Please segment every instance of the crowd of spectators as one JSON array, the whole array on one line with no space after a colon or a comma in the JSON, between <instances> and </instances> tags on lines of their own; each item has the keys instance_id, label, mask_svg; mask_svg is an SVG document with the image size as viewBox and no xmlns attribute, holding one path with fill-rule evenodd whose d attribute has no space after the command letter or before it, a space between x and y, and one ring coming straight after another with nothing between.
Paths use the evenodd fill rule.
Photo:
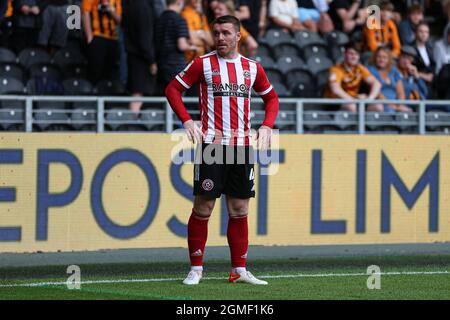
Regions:
<instances>
[{"instance_id":1,"label":"crowd of spectators","mask_svg":"<svg viewBox=\"0 0 450 320\"><path fill-rule=\"evenodd\" d=\"M244 55L251 57L257 54L260 41L268 29L278 29L293 35L299 31L326 34L333 31L339 31L348 35L351 40L345 47L343 59L329 70L328 81L324 96L337 98L354 99L366 98L411 99L450 98L448 87L450 80L450 0L426 0L416 4L412 1L359 0L86 0L6 0L1 3L0 46L9 48L18 54L26 48L37 47L44 49L51 55L68 45L68 41L78 41L79 49L87 59L87 78L94 85L103 79L122 81L132 96L161 95L165 86L191 60L214 49L213 39L209 25L213 19L225 15L234 15L242 21L240 51ZM68 5L77 5L81 10L81 31L72 33L66 26L69 15ZM373 104L368 109L383 111L412 111L411 107L400 104ZM367 8L376 4L380 10L379 19ZM129 105L131 110L138 112L143 103L134 102ZM356 111L356 103L342 105L344 109ZM371 59L361 62L364 52L371 54ZM426 12L433 21L426 21Z\"/></svg>"}]
</instances>

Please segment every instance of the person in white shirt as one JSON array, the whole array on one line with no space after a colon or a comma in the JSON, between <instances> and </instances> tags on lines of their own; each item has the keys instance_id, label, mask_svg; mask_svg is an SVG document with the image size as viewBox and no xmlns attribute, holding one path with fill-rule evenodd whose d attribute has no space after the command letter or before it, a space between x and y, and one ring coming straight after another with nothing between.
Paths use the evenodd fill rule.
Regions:
<instances>
[{"instance_id":1,"label":"person in white shirt","mask_svg":"<svg viewBox=\"0 0 450 320\"><path fill-rule=\"evenodd\" d=\"M305 26L300 22L298 13L297 0L271 0L269 7L269 17L275 26L279 27L285 31L289 31L294 32L302 30L306 30Z\"/></svg>"}]
</instances>

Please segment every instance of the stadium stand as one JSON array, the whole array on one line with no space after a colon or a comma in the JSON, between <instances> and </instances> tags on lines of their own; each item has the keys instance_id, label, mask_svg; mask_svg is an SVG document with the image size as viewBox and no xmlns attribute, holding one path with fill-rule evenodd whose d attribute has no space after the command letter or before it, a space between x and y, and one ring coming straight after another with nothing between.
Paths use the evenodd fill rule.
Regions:
<instances>
[{"instance_id":1,"label":"stadium stand","mask_svg":"<svg viewBox=\"0 0 450 320\"><path fill-rule=\"evenodd\" d=\"M166 112L172 112L165 105L165 98L145 98L142 110L137 116L126 109L128 100L115 101L111 98L130 96L126 84L126 59L122 58L117 63L125 73L120 76L121 81L104 77L95 84L88 80L88 64L86 44L81 30L70 31L66 46L56 50L35 46L26 47L19 52L14 52L14 31L11 39L0 46L0 130L25 130L26 98L31 97L32 118L35 130L80 130L95 131L99 128L97 110L100 104L98 97L103 97L102 108L106 113L103 117L107 130L146 131L163 131L180 126L176 119L168 123ZM257 54L252 57L264 67L267 75L281 98L279 119L275 125L283 132L356 132L362 127L358 123L361 119L357 113L336 111L336 104L320 102L327 84L329 67L344 60L344 47L349 41L362 39L362 29L357 27L351 32L344 32L338 28L330 32L322 33L306 31L287 32L269 24L269 28L259 34ZM364 127L368 133L416 133L449 134L450 118L447 112L436 110L426 112L435 100L427 100L412 113L396 113L390 114L367 112L362 118L365 122ZM442 17L435 16L436 8L424 7L424 18L430 25L430 46L441 38L446 25L447 13L442 11ZM435 81L430 85L430 97L445 97L442 83ZM252 107L254 119L257 123L265 113L256 102ZM64 101L38 100L44 96L60 96L69 96ZM371 52L361 53L361 62L367 66L371 61ZM189 100L189 110L196 110L196 99ZM77 100L69 97L92 96L92 100ZM395 19L402 16L407 20L407 12L396 12ZM6 99L10 95L19 95L24 99ZM70 1L70 3L81 6L83 1ZM443 111L449 106L439 102ZM302 99L287 102L284 98ZM155 95L160 96L162 92L155 91ZM126 1L122 1L122 6L126 6ZM419 113L422 107L424 114Z\"/></svg>"}]
</instances>

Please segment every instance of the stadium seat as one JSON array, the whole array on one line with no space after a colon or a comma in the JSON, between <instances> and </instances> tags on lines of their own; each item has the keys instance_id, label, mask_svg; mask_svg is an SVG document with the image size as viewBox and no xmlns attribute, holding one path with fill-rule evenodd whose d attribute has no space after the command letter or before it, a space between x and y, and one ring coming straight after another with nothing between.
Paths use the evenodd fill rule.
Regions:
<instances>
[{"instance_id":1,"label":"stadium seat","mask_svg":"<svg viewBox=\"0 0 450 320\"><path fill-rule=\"evenodd\" d=\"M61 78L61 73L59 69L55 66L47 63L40 63L36 64L33 64L29 69L29 77L32 78L38 78L36 77L44 78L48 78L56 80L60 80Z\"/></svg>"},{"instance_id":2,"label":"stadium seat","mask_svg":"<svg viewBox=\"0 0 450 320\"><path fill-rule=\"evenodd\" d=\"M258 44L257 54L255 55L260 56L269 56L269 58L272 54L271 49L268 45L261 43L263 44Z\"/></svg>"},{"instance_id":3,"label":"stadium seat","mask_svg":"<svg viewBox=\"0 0 450 320\"><path fill-rule=\"evenodd\" d=\"M334 115L335 124L342 130L349 130L353 131L357 130L358 124L358 117L357 113L346 111L336 111Z\"/></svg>"},{"instance_id":4,"label":"stadium seat","mask_svg":"<svg viewBox=\"0 0 450 320\"><path fill-rule=\"evenodd\" d=\"M17 62L17 58L13 51L10 50L10 49L2 47L0 47L0 62L3 63L15 63Z\"/></svg>"},{"instance_id":5,"label":"stadium seat","mask_svg":"<svg viewBox=\"0 0 450 320\"><path fill-rule=\"evenodd\" d=\"M24 125L25 119L24 114L24 109L8 108L3 108L1 109L0 110L0 127L4 130L10 130L12 126L13 127L17 127L19 125ZM22 131L24 130L19 130Z\"/></svg>"},{"instance_id":6,"label":"stadium seat","mask_svg":"<svg viewBox=\"0 0 450 320\"><path fill-rule=\"evenodd\" d=\"M305 131L313 133L321 133L327 130L339 130L340 128L335 125L334 117L332 112L320 111L305 111L303 115L304 125Z\"/></svg>"},{"instance_id":7,"label":"stadium seat","mask_svg":"<svg viewBox=\"0 0 450 320\"><path fill-rule=\"evenodd\" d=\"M347 44L350 40L347 34L343 32L335 30L324 35L324 37L326 40L329 46L343 46Z\"/></svg>"},{"instance_id":8,"label":"stadium seat","mask_svg":"<svg viewBox=\"0 0 450 320\"><path fill-rule=\"evenodd\" d=\"M94 95L105 96L115 96L124 95L126 90L125 89L125 88L121 82L117 80L101 80L95 87L93 91Z\"/></svg>"},{"instance_id":9,"label":"stadium seat","mask_svg":"<svg viewBox=\"0 0 450 320\"><path fill-rule=\"evenodd\" d=\"M70 65L85 65L87 64L87 60L81 52L74 50L64 48L57 51L54 55L51 61L62 69Z\"/></svg>"},{"instance_id":10,"label":"stadium seat","mask_svg":"<svg viewBox=\"0 0 450 320\"><path fill-rule=\"evenodd\" d=\"M272 86L273 86L278 96L282 97L286 97L290 96L290 92L288 90L282 83L278 82L272 82Z\"/></svg>"},{"instance_id":11,"label":"stadium seat","mask_svg":"<svg viewBox=\"0 0 450 320\"><path fill-rule=\"evenodd\" d=\"M283 43L292 43L292 38L290 34L281 30L277 29L269 29L265 34L263 38L263 43L267 44L269 47L273 48Z\"/></svg>"},{"instance_id":12,"label":"stadium seat","mask_svg":"<svg viewBox=\"0 0 450 320\"><path fill-rule=\"evenodd\" d=\"M165 110L157 109L146 109L141 111L141 115L140 118L144 126L145 125L149 131L165 131Z\"/></svg>"},{"instance_id":13,"label":"stadium seat","mask_svg":"<svg viewBox=\"0 0 450 320\"><path fill-rule=\"evenodd\" d=\"M294 84L294 85L290 87L290 91L292 92L292 96L294 97L305 98L316 98L317 96L317 89L315 85L312 81L307 82L303 81L299 81L295 83Z\"/></svg>"},{"instance_id":14,"label":"stadium seat","mask_svg":"<svg viewBox=\"0 0 450 320\"><path fill-rule=\"evenodd\" d=\"M273 68L265 68L265 72L270 82L283 82L283 75L280 71L280 70Z\"/></svg>"},{"instance_id":15,"label":"stadium seat","mask_svg":"<svg viewBox=\"0 0 450 320\"><path fill-rule=\"evenodd\" d=\"M345 48L342 46L333 46L329 47L329 54L332 60L336 63L340 63L343 61L344 57Z\"/></svg>"},{"instance_id":16,"label":"stadium seat","mask_svg":"<svg viewBox=\"0 0 450 320\"><path fill-rule=\"evenodd\" d=\"M22 82L24 81L24 72L22 68L19 64L15 63L8 62L4 63L0 63L0 77L5 77L14 78Z\"/></svg>"},{"instance_id":17,"label":"stadium seat","mask_svg":"<svg viewBox=\"0 0 450 320\"><path fill-rule=\"evenodd\" d=\"M279 57L276 63L277 67L277 69L279 69L281 73L286 74L291 71L293 70L304 69L305 67L305 62L299 57L293 56L281 56L283 57Z\"/></svg>"},{"instance_id":18,"label":"stadium seat","mask_svg":"<svg viewBox=\"0 0 450 320\"><path fill-rule=\"evenodd\" d=\"M0 94L23 94L25 93L23 83L17 79L8 77L0 77Z\"/></svg>"},{"instance_id":19,"label":"stadium seat","mask_svg":"<svg viewBox=\"0 0 450 320\"><path fill-rule=\"evenodd\" d=\"M96 121L97 114L95 110L89 109L74 109L71 113L71 120L72 125L76 130L81 131L96 131L97 128Z\"/></svg>"},{"instance_id":20,"label":"stadium seat","mask_svg":"<svg viewBox=\"0 0 450 320\"><path fill-rule=\"evenodd\" d=\"M314 80L312 76L307 70L303 70L295 69L297 70L292 70L288 72L285 76L285 82L286 86L290 89L298 83L310 83L314 81Z\"/></svg>"},{"instance_id":21,"label":"stadium seat","mask_svg":"<svg viewBox=\"0 0 450 320\"><path fill-rule=\"evenodd\" d=\"M265 68L274 67L275 63L275 61L269 56L257 55L250 58L255 61L256 61L261 64L261 65L265 70Z\"/></svg>"},{"instance_id":22,"label":"stadium seat","mask_svg":"<svg viewBox=\"0 0 450 320\"><path fill-rule=\"evenodd\" d=\"M307 46L315 44L316 45L326 45L326 42L322 39L318 33L311 32L307 31L299 31L297 32L296 32L294 37L296 46L300 49L302 50Z\"/></svg>"},{"instance_id":23,"label":"stadium seat","mask_svg":"<svg viewBox=\"0 0 450 320\"><path fill-rule=\"evenodd\" d=\"M312 74L314 76L323 71L328 70L332 65L333 67L333 63L329 58L325 57L317 57L313 56L309 58L308 57L307 64L308 69Z\"/></svg>"},{"instance_id":24,"label":"stadium seat","mask_svg":"<svg viewBox=\"0 0 450 320\"><path fill-rule=\"evenodd\" d=\"M39 109L41 110L35 110L34 115L34 122L39 129L43 131L59 131L74 130L70 124L70 120L66 113L62 110Z\"/></svg>"},{"instance_id":25,"label":"stadium seat","mask_svg":"<svg viewBox=\"0 0 450 320\"><path fill-rule=\"evenodd\" d=\"M396 125L395 113L373 112L369 111L365 113L366 126L370 132L399 133L401 129Z\"/></svg>"},{"instance_id":26,"label":"stadium seat","mask_svg":"<svg viewBox=\"0 0 450 320\"><path fill-rule=\"evenodd\" d=\"M251 125L253 129L259 128L259 126L263 123L265 116L265 112L262 110L251 110L250 113Z\"/></svg>"},{"instance_id":27,"label":"stadium seat","mask_svg":"<svg viewBox=\"0 0 450 320\"><path fill-rule=\"evenodd\" d=\"M23 66L24 68L28 70L32 65L39 63L50 63L51 59L49 54L45 51L43 49L35 48L27 48L22 50L19 54L18 59L19 64Z\"/></svg>"},{"instance_id":28,"label":"stadium seat","mask_svg":"<svg viewBox=\"0 0 450 320\"><path fill-rule=\"evenodd\" d=\"M87 68L85 65L75 64L67 64L69 65L65 65L62 72L63 72L63 77L64 79L75 78L79 78L86 79L87 77Z\"/></svg>"},{"instance_id":29,"label":"stadium seat","mask_svg":"<svg viewBox=\"0 0 450 320\"><path fill-rule=\"evenodd\" d=\"M304 47L302 51L302 57L306 60L310 57L328 57L328 53L327 48L325 45L321 44L312 44Z\"/></svg>"},{"instance_id":30,"label":"stadium seat","mask_svg":"<svg viewBox=\"0 0 450 320\"><path fill-rule=\"evenodd\" d=\"M317 87L317 93L318 97L323 97L324 91L328 83L328 78L329 70L327 69L316 74L315 78L315 82Z\"/></svg>"},{"instance_id":31,"label":"stadium seat","mask_svg":"<svg viewBox=\"0 0 450 320\"><path fill-rule=\"evenodd\" d=\"M115 131L139 131L146 130L145 124L142 124L140 119L138 119L138 115L128 109L111 109L104 112L106 116L105 122L106 128ZM133 130L137 128L142 130Z\"/></svg>"},{"instance_id":32,"label":"stadium seat","mask_svg":"<svg viewBox=\"0 0 450 320\"><path fill-rule=\"evenodd\" d=\"M280 131L291 128L293 125L295 128L296 122L296 114L294 110L280 110L276 119L275 124Z\"/></svg>"},{"instance_id":33,"label":"stadium seat","mask_svg":"<svg viewBox=\"0 0 450 320\"><path fill-rule=\"evenodd\" d=\"M402 133L418 133L418 114L413 112L400 112L395 114L395 120Z\"/></svg>"},{"instance_id":34,"label":"stadium seat","mask_svg":"<svg viewBox=\"0 0 450 320\"><path fill-rule=\"evenodd\" d=\"M284 43L273 48L273 55L275 59L277 59L282 56L287 56L294 57L299 56L299 52L297 48L294 44Z\"/></svg>"},{"instance_id":35,"label":"stadium seat","mask_svg":"<svg viewBox=\"0 0 450 320\"><path fill-rule=\"evenodd\" d=\"M36 77L28 80L27 85L27 93L31 95L50 95L55 96L64 94L64 89L61 83L57 80L50 78L44 78ZM65 101L38 101L33 102L36 109L65 109Z\"/></svg>"},{"instance_id":36,"label":"stadium seat","mask_svg":"<svg viewBox=\"0 0 450 320\"><path fill-rule=\"evenodd\" d=\"M63 81L63 85L65 94L68 95L88 95L92 93L93 89L92 85L88 80L77 78L71 78Z\"/></svg>"},{"instance_id":37,"label":"stadium seat","mask_svg":"<svg viewBox=\"0 0 450 320\"><path fill-rule=\"evenodd\" d=\"M361 53L361 57L360 59L362 64L367 66L368 65L371 63L372 53L373 52L368 51Z\"/></svg>"},{"instance_id":38,"label":"stadium seat","mask_svg":"<svg viewBox=\"0 0 450 320\"><path fill-rule=\"evenodd\" d=\"M444 112L433 111L431 112L427 112L426 115L426 129L433 132L440 133L447 133L448 135L450 128L450 113Z\"/></svg>"}]
</instances>

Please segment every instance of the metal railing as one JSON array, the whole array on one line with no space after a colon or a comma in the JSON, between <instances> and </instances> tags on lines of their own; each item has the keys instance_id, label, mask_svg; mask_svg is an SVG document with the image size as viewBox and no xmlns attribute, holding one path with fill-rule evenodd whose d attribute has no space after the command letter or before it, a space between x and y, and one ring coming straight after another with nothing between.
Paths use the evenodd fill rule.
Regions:
<instances>
[{"instance_id":1,"label":"metal railing","mask_svg":"<svg viewBox=\"0 0 450 320\"><path fill-rule=\"evenodd\" d=\"M315 106L325 107L331 105L337 105L353 103L358 104L357 112L344 112L341 124L350 126L356 125L355 133L365 134L367 126L374 125L366 116L374 114L366 111L366 105L375 104L401 104L414 107L414 113L399 113L395 116L405 115L407 125L415 127L418 134L426 134L427 120L426 114L428 106L450 106L450 101L434 100L413 101L409 100L369 100L315 99L280 98L280 112L275 125L283 127L287 125L293 127L293 132L301 134L306 132L307 127L325 125L336 125L335 117L339 115L339 111L314 111ZM128 103L134 101L140 101L146 104L156 104L159 108L141 111L141 113L154 113L158 109L159 120L154 123L164 124L164 132L172 132L175 125L178 121L165 97L115 97L93 96L36 96L2 95L0 99L3 106L0 111L18 110L18 107L8 109L8 103L14 102L15 106L18 102L24 106L24 131L32 133L34 124L48 123L44 120L36 120L36 114L43 112L58 112L68 114L73 113L75 109L55 109L43 107L34 108L34 103L56 102L71 103L83 102L95 105L91 109L96 115L95 121L96 131L100 133L105 131L105 127L111 123L134 124L148 124L142 118L119 120L108 120L108 114L114 112L114 108L111 108L111 104L122 103L121 107L126 108ZM264 116L262 101L258 96L252 100L252 107L251 116L256 124L261 123ZM393 121L385 122L379 119L385 113L377 113L375 125L390 125ZM198 97L183 97L184 102L190 104L198 104ZM449 117L439 124L450 127L450 112ZM70 125L78 122L69 118L61 122ZM190 114L199 114L198 110L190 110ZM319 118L325 115L330 115L329 120ZM161 121L161 111L165 115ZM5 121L0 118L0 124ZM313 119L315 114L318 119ZM110 108L104 107L108 104ZM48 120L49 124L53 120Z\"/></svg>"}]
</instances>

